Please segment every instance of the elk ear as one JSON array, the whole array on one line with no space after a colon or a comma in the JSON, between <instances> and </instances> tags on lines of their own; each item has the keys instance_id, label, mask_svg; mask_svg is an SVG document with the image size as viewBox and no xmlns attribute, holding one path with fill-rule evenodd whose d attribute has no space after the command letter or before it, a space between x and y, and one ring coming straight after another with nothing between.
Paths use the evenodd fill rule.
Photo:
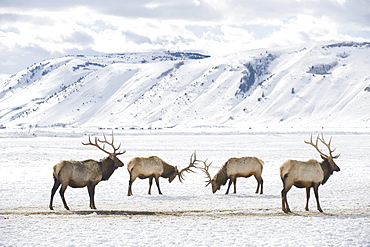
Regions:
<instances>
[{"instance_id":1,"label":"elk ear","mask_svg":"<svg viewBox=\"0 0 370 247\"><path fill-rule=\"evenodd\" d=\"M327 160L328 158L328 157L321 155L320 155L323 160Z\"/></svg>"}]
</instances>

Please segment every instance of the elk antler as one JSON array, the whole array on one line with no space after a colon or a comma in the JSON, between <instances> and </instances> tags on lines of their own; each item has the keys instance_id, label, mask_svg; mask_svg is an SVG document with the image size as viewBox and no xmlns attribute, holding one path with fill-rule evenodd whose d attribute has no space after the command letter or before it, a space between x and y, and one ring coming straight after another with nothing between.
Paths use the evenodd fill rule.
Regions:
<instances>
[{"instance_id":1,"label":"elk antler","mask_svg":"<svg viewBox=\"0 0 370 247\"><path fill-rule=\"evenodd\" d=\"M320 137L317 138L328 148L330 157L333 158L337 158L341 155L339 154L333 157L332 154L336 149L335 147L334 150L331 150L330 146L332 138L331 136L328 144L325 142L323 134L322 133L322 138L318 138Z\"/></svg>"},{"instance_id":2,"label":"elk antler","mask_svg":"<svg viewBox=\"0 0 370 247\"><path fill-rule=\"evenodd\" d=\"M196 158L196 152L195 152L191 155L190 159L190 163L189 166L181 170L178 175L180 182L183 182L184 176L183 172L188 172L188 173L192 172L194 173L196 172L190 169L193 168L198 168L195 165L196 161L197 163L198 161Z\"/></svg>"},{"instance_id":3,"label":"elk antler","mask_svg":"<svg viewBox=\"0 0 370 247\"><path fill-rule=\"evenodd\" d=\"M204 186L206 187L210 184L212 180L211 176L209 172L209 167L211 166L212 162L208 165L206 164L207 160L207 159L204 161L201 162L204 164L204 167L197 167L204 172L206 176L204 177L209 180L205 181L207 184Z\"/></svg>"},{"instance_id":4,"label":"elk antler","mask_svg":"<svg viewBox=\"0 0 370 247\"><path fill-rule=\"evenodd\" d=\"M309 142L305 141L304 141L305 143L310 145L314 147L320 154L321 155L325 157L329 157L328 156L321 152L321 151L318 147L318 145L319 135L316 139L316 144L314 144L312 140L312 136L311 134L310 140Z\"/></svg>"},{"instance_id":5,"label":"elk antler","mask_svg":"<svg viewBox=\"0 0 370 247\"><path fill-rule=\"evenodd\" d=\"M84 145L91 145L96 147L106 153L110 155L114 155L115 156L123 154L127 151L125 150L124 150L121 152L116 152L120 149L121 145L121 142L117 148L114 145L114 141L113 130L112 133L112 141L110 142L108 142L106 137L103 133L104 139L103 141L95 137L95 141L94 144L91 140L90 134L89 137L89 143L81 143ZM105 144L107 144L113 148L113 153L109 152L106 150L105 149ZM103 147L100 147L98 143L98 142L103 143Z\"/></svg>"},{"instance_id":6,"label":"elk antler","mask_svg":"<svg viewBox=\"0 0 370 247\"><path fill-rule=\"evenodd\" d=\"M331 137L328 144L325 141L323 136L323 134L321 139L319 136L319 134L316 139L316 143L315 145L312 141L312 136L311 134L310 141L311 142L303 141L307 144L309 144L315 148L323 157L327 158L331 157L332 158L337 158L340 156L338 155L333 157L332 154L335 150L331 150L330 146L331 142ZM318 147L318 142L319 140L327 147L329 151L329 155L324 154Z\"/></svg>"}]
</instances>

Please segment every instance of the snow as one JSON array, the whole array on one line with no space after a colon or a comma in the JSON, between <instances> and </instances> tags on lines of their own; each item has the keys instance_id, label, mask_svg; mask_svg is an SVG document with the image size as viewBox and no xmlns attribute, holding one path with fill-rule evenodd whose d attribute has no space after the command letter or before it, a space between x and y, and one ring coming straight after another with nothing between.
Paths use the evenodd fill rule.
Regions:
<instances>
[{"instance_id":1,"label":"snow","mask_svg":"<svg viewBox=\"0 0 370 247\"><path fill-rule=\"evenodd\" d=\"M208 159L212 164L210 171L212 177L229 157L256 156L265 161L263 173L264 185L264 195L254 194L257 184L254 178L238 178L237 194L225 195L226 186L213 195L210 187L204 187L204 177L201 172L186 174L184 184L176 179L171 183L161 177L160 182L163 195L158 195L157 189L153 184L152 195L147 195L148 180L137 179L133 185L133 196L127 197L128 173L125 166L117 170L108 181L101 182L96 188L95 202L97 210L90 210L87 188L75 189L69 187L66 192L66 199L71 211L65 210L57 192L54 199L54 211L49 210L50 191L53 185L52 166L62 160L102 159L105 154L96 148L82 145L90 134L94 136L111 135L109 130L78 129L0 130L0 224L0 246L164 246L332 246L370 246L370 200L368 175L370 171L368 160L370 141L369 131L343 130L313 130L269 131L210 129L185 130L114 130L115 138L127 151L120 159L126 164L132 157L156 155L173 165L183 168L188 165L190 156L195 150L199 159ZM287 195L293 214L284 214L281 210L280 193L282 186L278 171L280 164L287 159L307 160L313 158L320 159L316 151L302 141L322 132L327 137L332 136L332 145L341 155L336 162L341 169L330 177L327 183L319 188L320 200L324 213L318 213L313 194L310 201L310 212L305 211L305 189L292 188Z\"/></svg>"},{"instance_id":2,"label":"snow","mask_svg":"<svg viewBox=\"0 0 370 247\"><path fill-rule=\"evenodd\" d=\"M35 64L0 82L0 126L4 128L54 127L58 126L72 128L108 128L131 129L212 127L239 128L310 128L368 128L370 119L368 107L370 78L367 64L370 54L370 43L346 43L325 42L314 44L305 44L268 50L264 49L240 52L220 57L211 57L185 53L171 53L165 52L116 54L93 56L70 56L48 60Z\"/></svg>"}]
</instances>

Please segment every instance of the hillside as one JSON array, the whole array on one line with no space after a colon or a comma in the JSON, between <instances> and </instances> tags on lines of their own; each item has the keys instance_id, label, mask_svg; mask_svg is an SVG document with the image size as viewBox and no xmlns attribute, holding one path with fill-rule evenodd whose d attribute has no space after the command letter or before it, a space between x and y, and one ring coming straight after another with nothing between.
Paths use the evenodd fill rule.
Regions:
<instances>
[{"instance_id":1,"label":"hillside","mask_svg":"<svg viewBox=\"0 0 370 247\"><path fill-rule=\"evenodd\" d=\"M0 127L5 128L38 127L124 128L223 127L248 128L267 127L370 127L370 72L368 62L370 58L370 43L348 43L331 43L311 44L267 50L256 50L237 53L222 57L206 56L194 53L166 52L113 54L94 56L67 56L37 63L2 81L0 85Z\"/></svg>"}]
</instances>

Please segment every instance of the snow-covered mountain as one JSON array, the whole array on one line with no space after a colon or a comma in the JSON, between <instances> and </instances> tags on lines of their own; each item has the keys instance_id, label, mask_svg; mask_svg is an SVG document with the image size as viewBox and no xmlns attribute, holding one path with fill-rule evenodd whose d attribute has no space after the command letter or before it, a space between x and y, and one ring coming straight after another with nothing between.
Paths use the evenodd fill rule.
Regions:
<instances>
[{"instance_id":1,"label":"snow-covered mountain","mask_svg":"<svg viewBox=\"0 0 370 247\"><path fill-rule=\"evenodd\" d=\"M256 50L241 52L222 57L207 56L195 53L170 52L132 53L91 56L67 56L37 63L1 82L0 87L0 124L3 128L24 127L55 127L149 128L190 127L201 126L246 128L269 127L370 127L370 43L341 42L333 43L310 44L267 50Z\"/></svg>"}]
</instances>

